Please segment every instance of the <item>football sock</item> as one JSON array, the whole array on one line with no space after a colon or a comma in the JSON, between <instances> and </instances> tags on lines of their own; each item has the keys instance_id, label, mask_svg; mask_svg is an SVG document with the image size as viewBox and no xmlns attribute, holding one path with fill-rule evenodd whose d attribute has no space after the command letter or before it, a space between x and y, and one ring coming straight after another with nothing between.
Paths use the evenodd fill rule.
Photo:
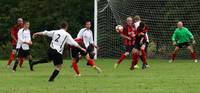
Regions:
<instances>
[{"instance_id":1,"label":"football sock","mask_svg":"<svg viewBox=\"0 0 200 93\"><path fill-rule=\"evenodd\" d=\"M141 54L140 56L139 56L142 62L143 62L143 58Z\"/></svg>"},{"instance_id":2,"label":"football sock","mask_svg":"<svg viewBox=\"0 0 200 93\"><path fill-rule=\"evenodd\" d=\"M32 60L32 65L40 64L44 63L48 63L48 60L46 59L39 59L41 60L33 61Z\"/></svg>"},{"instance_id":3,"label":"football sock","mask_svg":"<svg viewBox=\"0 0 200 93\"><path fill-rule=\"evenodd\" d=\"M10 65L14 59L15 55L13 52L11 52L10 57L8 61L7 65Z\"/></svg>"},{"instance_id":4,"label":"football sock","mask_svg":"<svg viewBox=\"0 0 200 93\"><path fill-rule=\"evenodd\" d=\"M127 57L125 56L127 55L123 54L118 61L117 64L119 64Z\"/></svg>"},{"instance_id":5,"label":"football sock","mask_svg":"<svg viewBox=\"0 0 200 93\"><path fill-rule=\"evenodd\" d=\"M34 61L30 60L29 62L30 70L33 71L33 66L37 64L48 63L48 60L46 59L42 59L40 60ZM31 61L31 62L30 63L30 61Z\"/></svg>"},{"instance_id":6,"label":"football sock","mask_svg":"<svg viewBox=\"0 0 200 93\"><path fill-rule=\"evenodd\" d=\"M137 53L133 53L132 56L132 61L131 68L135 68L134 67L138 62L139 55Z\"/></svg>"},{"instance_id":7,"label":"football sock","mask_svg":"<svg viewBox=\"0 0 200 93\"><path fill-rule=\"evenodd\" d=\"M192 55L191 56L194 61L196 58L196 53L194 52L190 54Z\"/></svg>"},{"instance_id":8,"label":"football sock","mask_svg":"<svg viewBox=\"0 0 200 93\"><path fill-rule=\"evenodd\" d=\"M18 58L17 58L14 64L13 69L15 72L18 65Z\"/></svg>"},{"instance_id":9,"label":"football sock","mask_svg":"<svg viewBox=\"0 0 200 93\"><path fill-rule=\"evenodd\" d=\"M171 60L172 59L174 61L176 57L176 54L174 53L173 52Z\"/></svg>"},{"instance_id":10,"label":"football sock","mask_svg":"<svg viewBox=\"0 0 200 93\"><path fill-rule=\"evenodd\" d=\"M77 75L80 74L77 63L76 62L72 62L72 66L74 70Z\"/></svg>"},{"instance_id":11,"label":"football sock","mask_svg":"<svg viewBox=\"0 0 200 93\"><path fill-rule=\"evenodd\" d=\"M143 61L142 59L143 64L147 64L146 59L146 54L145 50L141 50L142 54L142 57Z\"/></svg>"},{"instance_id":12,"label":"football sock","mask_svg":"<svg viewBox=\"0 0 200 93\"><path fill-rule=\"evenodd\" d=\"M93 59L89 59L90 60L86 60L88 61L87 64L87 65L91 66L95 66L95 63Z\"/></svg>"},{"instance_id":13,"label":"football sock","mask_svg":"<svg viewBox=\"0 0 200 93\"><path fill-rule=\"evenodd\" d=\"M59 73L60 71L56 69L55 69L49 79L49 82L54 81L54 80Z\"/></svg>"},{"instance_id":14,"label":"football sock","mask_svg":"<svg viewBox=\"0 0 200 93\"><path fill-rule=\"evenodd\" d=\"M31 71L33 71L33 66L31 66L32 64L32 59L29 59L29 66Z\"/></svg>"},{"instance_id":15,"label":"football sock","mask_svg":"<svg viewBox=\"0 0 200 93\"><path fill-rule=\"evenodd\" d=\"M22 67L24 61L23 57L20 57L19 60L19 66Z\"/></svg>"}]
</instances>

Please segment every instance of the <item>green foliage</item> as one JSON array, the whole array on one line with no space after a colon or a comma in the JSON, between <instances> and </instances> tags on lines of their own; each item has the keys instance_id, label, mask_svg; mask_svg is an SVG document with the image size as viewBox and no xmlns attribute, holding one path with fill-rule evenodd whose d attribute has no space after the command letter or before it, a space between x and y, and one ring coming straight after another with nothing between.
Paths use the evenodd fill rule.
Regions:
<instances>
[{"instance_id":1,"label":"green foliage","mask_svg":"<svg viewBox=\"0 0 200 93\"><path fill-rule=\"evenodd\" d=\"M30 21L31 25L30 29L32 33L45 30L49 30L58 29L59 27L59 23L62 21L67 21L69 24L69 31L72 35L74 38L82 26L82 23L86 20L93 20L93 0L0 0L0 7L1 5L0 12L0 42L0 47L2 47L10 41L10 34L9 30L11 26L15 24L18 17L21 17L28 21ZM45 47L41 47L44 42L40 41L42 42L32 42L36 44L34 44L33 50L42 51L48 45L45 45ZM36 56L42 54L39 52L37 53L33 53L35 57ZM0 54L1 57L6 57L9 55L4 55Z\"/></svg>"}]
</instances>

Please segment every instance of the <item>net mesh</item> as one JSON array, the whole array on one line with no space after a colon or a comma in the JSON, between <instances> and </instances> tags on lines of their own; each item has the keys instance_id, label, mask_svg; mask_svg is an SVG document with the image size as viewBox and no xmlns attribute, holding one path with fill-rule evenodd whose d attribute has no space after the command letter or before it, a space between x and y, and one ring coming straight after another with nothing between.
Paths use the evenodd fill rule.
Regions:
<instances>
[{"instance_id":1,"label":"net mesh","mask_svg":"<svg viewBox=\"0 0 200 93\"><path fill-rule=\"evenodd\" d=\"M139 15L142 19L150 28L149 34L150 42L148 53L149 58L150 57L169 57L169 56L174 49L172 45L171 37L176 27L176 23L179 21L183 21L184 25L189 28L189 29L193 34L197 43L194 47L197 53L198 54L199 54L200 48L198 47L200 44L199 38L198 36L200 32L199 33L200 25L199 27L200 21L199 17L200 15L200 1L198 0L98 0L98 35L97 33L98 39L98 46L99 44L100 48L98 51L98 57L107 57L111 58L118 57L125 51L125 49L122 43L122 40L118 33L115 32L115 26L119 24L124 24L125 21L128 16L132 16ZM186 58L190 57L187 50L183 49L179 52L179 57L182 58Z\"/></svg>"}]
</instances>

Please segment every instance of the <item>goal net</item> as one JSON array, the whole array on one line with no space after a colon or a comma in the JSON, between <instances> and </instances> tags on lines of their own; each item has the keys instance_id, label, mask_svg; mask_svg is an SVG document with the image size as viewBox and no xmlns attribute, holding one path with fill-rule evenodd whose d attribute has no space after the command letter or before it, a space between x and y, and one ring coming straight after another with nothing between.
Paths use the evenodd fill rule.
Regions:
<instances>
[{"instance_id":1,"label":"goal net","mask_svg":"<svg viewBox=\"0 0 200 93\"><path fill-rule=\"evenodd\" d=\"M198 55L200 55L200 45L199 36L198 36L200 32L200 0L97 0L98 4L98 12L97 21L98 25L97 30L97 41L100 48L98 51L98 57L104 57L113 58L118 57L123 53L125 52L125 49L122 43L122 39L119 35L115 30L115 26L119 24L124 24L126 19L128 16L132 16L139 15L144 22L150 27L149 35L150 41L150 43L148 51L148 56L151 57L157 57L168 58L173 50L174 50L174 46L172 46L172 43L171 38L174 31L176 27L176 23L179 21L183 21L185 27L188 27L189 29L193 34L197 43L194 47ZM180 58L186 58L190 57L187 50L181 49L178 56Z\"/></svg>"}]
</instances>

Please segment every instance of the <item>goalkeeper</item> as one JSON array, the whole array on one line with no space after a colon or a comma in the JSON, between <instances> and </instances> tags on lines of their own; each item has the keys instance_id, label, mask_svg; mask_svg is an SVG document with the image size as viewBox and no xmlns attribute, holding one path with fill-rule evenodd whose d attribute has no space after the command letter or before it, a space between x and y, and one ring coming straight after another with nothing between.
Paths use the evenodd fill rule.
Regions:
<instances>
[{"instance_id":1,"label":"goalkeeper","mask_svg":"<svg viewBox=\"0 0 200 93\"><path fill-rule=\"evenodd\" d=\"M180 48L186 47L190 52L191 54L192 59L194 62L198 62L197 61L196 55L191 44L190 45L191 40L193 45L194 44L196 43L192 34L186 27L184 27L182 22L181 21L177 23L177 27L173 34L172 38L173 44L175 47L175 49L172 54L171 59L169 62L174 62L176 56Z\"/></svg>"}]
</instances>

